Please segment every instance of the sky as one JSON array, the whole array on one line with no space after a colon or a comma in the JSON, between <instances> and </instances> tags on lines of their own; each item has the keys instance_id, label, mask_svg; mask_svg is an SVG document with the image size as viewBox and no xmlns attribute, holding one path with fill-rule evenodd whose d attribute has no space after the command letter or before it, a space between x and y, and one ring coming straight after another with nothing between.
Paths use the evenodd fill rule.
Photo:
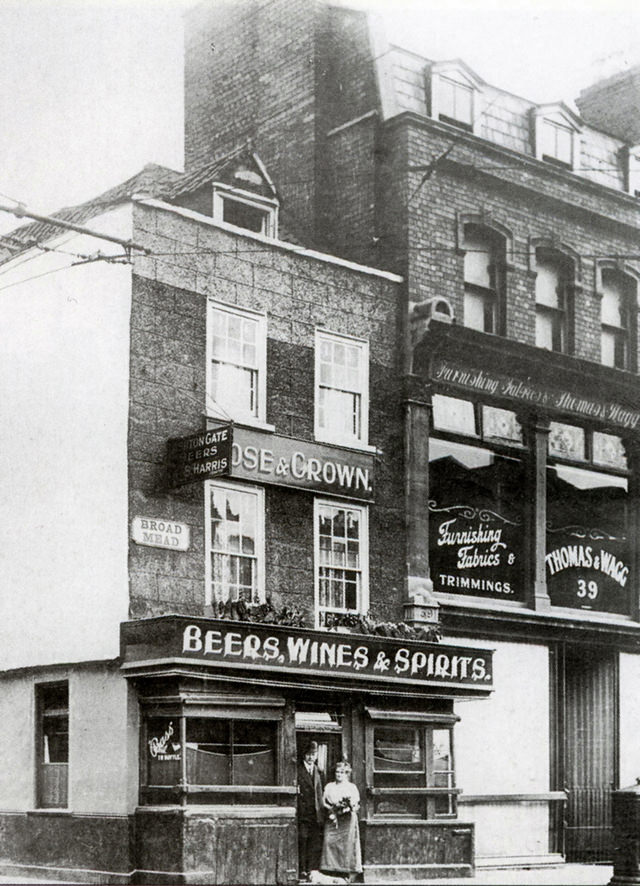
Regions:
<instances>
[{"instance_id":1,"label":"sky","mask_svg":"<svg viewBox=\"0 0 640 886\"><path fill-rule=\"evenodd\" d=\"M182 16L194 0L0 0L0 204L20 201L36 212L47 212L88 199L131 176L151 161L182 169ZM372 9L382 17L390 40L435 60L461 56L485 81L538 102L573 99L582 88L599 77L640 62L640 4L635 0L420 0L355 2L349 5ZM19 224L13 216L0 211L0 233Z\"/></svg>"}]
</instances>

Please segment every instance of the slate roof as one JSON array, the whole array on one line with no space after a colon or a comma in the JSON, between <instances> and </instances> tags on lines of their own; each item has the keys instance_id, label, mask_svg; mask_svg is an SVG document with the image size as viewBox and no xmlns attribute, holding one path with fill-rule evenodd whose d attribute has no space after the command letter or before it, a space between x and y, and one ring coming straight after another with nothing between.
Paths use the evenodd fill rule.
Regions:
<instances>
[{"instance_id":1,"label":"slate roof","mask_svg":"<svg viewBox=\"0 0 640 886\"><path fill-rule=\"evenodd\" d=\"M154 163L146 164L141 171L124 182L96 197L76 206L68 207L51 213L51 217L81 225L97 215L130 201L133 195L141 195L170 202L178 201L181 196L191 193L211 182L225 180L241 160L245 159L256 167L252 152L244 145L232 152L216 159L205 165L187 173L182 173ZM36 245L60 235L63 229L45 221L33 221L0 235L0 263Z\"/></svg>"}]
</instances>

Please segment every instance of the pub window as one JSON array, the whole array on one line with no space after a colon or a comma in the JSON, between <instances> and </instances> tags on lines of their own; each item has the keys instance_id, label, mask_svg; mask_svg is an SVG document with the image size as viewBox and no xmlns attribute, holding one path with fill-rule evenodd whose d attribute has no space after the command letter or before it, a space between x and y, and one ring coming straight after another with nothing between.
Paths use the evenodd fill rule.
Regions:
<instances>
[{"instance_id":1,"label":"pub window","mask_svg":"<svg viewBox=\"0 0 640 886\"><path fill-rule=\"evenodd\" d=\"M208 551L207 566L207 603L216 603L237 600L253 603L261 602L264 597L264 493L261 488L209 480L206 484L205 505L206 546Z\"/></svg>"},{"instance_id":2,"label":"pub window","mask_svg":"<svg viewBox=\"0 0 640 886\"><path fill-rule=\"evenodd\" d=\"M535 287L536 309L536 347L562 352L569 352L569 298L570 270L569 263L558 254L544 250L536 250L536 272Z\"/></svg>"},{"instance_id":3,"label":"pub window","mask_svg":"<svg viewBox=\"0 0 640 886\"><path fill-rule=\"evenodd\" d=\"M278 721L258 715L231 719L215 716L183 716L151 715L144 722L143 745L144 768L142 783L143 795L148 802L173 802L181 795L193 796L195 802L274 802L278 789L277 749L278 745Z\"/></svg>"},{"instance_id":4,"label":"pub window","mask_svg":"<svg viewBox=\"0 0 640 886\"><path fill-rule=\"evenodd\" d=\"M440 593L475 596L502 602L524 601L522 550L524 546L523 529L524 510L522 492L525 482L523 462L518 449L501 454L486 446L472 445L431 437L429 444L429 476L430 564L434 590Z\"/></svg>"},{"instance_id":5,"label":"pub window","mask_svg":"<svg viewBox=\"0 0 640 886\"><path fill-rule=\"evenodd\" d=\"M229 418L248 421L264 419L266 406L266 318L262 315L209 302L209 324L208 333L210 360L210 371L208 377L208 399L213 405L216 417Z\"/></svg>"},{"instance_id":6,"label":"pub window","mask_svg":"<svg viewBox=\"0 0 640 886\"><path fill-rule=\"evenodd\" d=\"M366 444L368 437L368 343L363 341L323 331L316 330L315 341L315 435L317 440L348 445Z\"/></svg>"},{"instance_id":7,"label":"pub window","mask_svg":"<svg viewBox=\"0 0 640 886\"><path fill-rule=\"evenodd\" d=\"M372 764L370 792L373 796L373 812L376 817L419 819L455 818L457 812L452 727L448 725L409 723L398 725L372 723L369 727Z\"/></svg>"},{"instance_id":8,"label":"pub window","mask_svg":"<svg viewBox=\"0 0 640 886\"><path fill-rule=\"evenodd\" d=\"M365 507L339 505L334 502L315 500L315 573L316 583L317 617L320 626L324 625L328 613L338 614L365 613L368 608L368 515Z\"/></svg>"},{"instance_id":9,"label":"pub window","mask_svg":"<svg viewBox=\"0 0 640 886\"><path fill-rule=\"evenodd\" d=\"M633 365L632 355L633 345L631 334L635 312L636 285L632 278L612 268L603 268L601 276L602 290L601 313L601 362L605 365L620 369L630 369Z\"/></svg>"},{"instance_id":10,"label":"pub window","mask_svg":"<svg viewBox=\"0 0 640 886\"><path fill-rule=\"evenodd\" d=\"M68 683L59 684L41 685L36 687L37 735L37 808L65 808L68 804L69 727L69 704Z\"/></svg>"},{"instance_id":11,"label":"pub window","mask_svg":"<svg viewBox=\"0 0 640 886\"><path fill-rule=\"evenodd\" d=\"M496 236L489 230L473 224L466 224L464 230L464 325L483 332L492 333L503 333L503 317L504 241Z\"/></svg>"}]
</instances>

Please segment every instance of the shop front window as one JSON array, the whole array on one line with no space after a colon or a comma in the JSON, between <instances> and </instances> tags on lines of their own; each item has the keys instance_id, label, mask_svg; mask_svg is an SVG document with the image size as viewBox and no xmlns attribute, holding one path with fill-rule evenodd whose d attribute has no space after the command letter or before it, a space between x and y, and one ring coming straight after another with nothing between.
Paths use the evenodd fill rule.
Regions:
<instances>
[{"instance_id":1,"label":"shop front window","mask_svg":"<svg viewBox=\"0 0 640 886\"><path fill-rule=\"evenodd\" d=\"M155 802L171 802L178 790L201 797L222 791L218 802L234 802L234 787L242 793L243 788L276 790L277 776L277 722L268 720L240 719L232 720L215 717L186 717L184 724L184 758L181 717L149 717L146 723L146 735L144 752L146 761L146 776L144 788L151 792ZM230 793L223 792L228 786Z\"/></svg>"},{"instance_id":2,"label":"shop front window","mask_svg":"<svg viewBox=\"0 0 640 886\"><path fill-rule=\"evenodd\" d=\"M549 597L553 605L603 612L629 614L632 579L632 549L630 540L628 483L625 477L568 465L549 466L547 473L547 544L545 561Z\"/></svg>"},{"instance_id":3,"label":"shop front window","mask_svg":"<svg viewBox=\"0 0 640 886\"><path fill-rule=\"evenodd\" d=\"M401 726L373 725L372 730L374 815L381 816L416 818L423 819L456 815L456 797L451 735L451 729L420 725Z\"/></svg>"},{"instance_id":4,"label":"shop front window","mask_svg":"<svg viewBox=\"0 0 640 886\"><path fill-rule=\"evenodd\" d=\"M434 589L441 593L470 595L504 601L524 600L523 535L523 506L524 466L519 453L501 455L487 447L431 438L430 443L429 468L430 566Z\"/></svg>"}]
</instances>

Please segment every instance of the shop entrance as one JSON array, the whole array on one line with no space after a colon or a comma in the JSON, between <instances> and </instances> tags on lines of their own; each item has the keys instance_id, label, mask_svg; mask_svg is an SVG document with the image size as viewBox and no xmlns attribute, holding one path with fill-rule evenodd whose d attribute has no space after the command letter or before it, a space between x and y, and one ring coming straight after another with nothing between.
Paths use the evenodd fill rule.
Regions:
<instances>
[{"instance_id":1,"label":"shop entrance","mask_svg":"<svg viewBox=\"0 0 640 886\"><path fill-rule=\"evenodd\" d=\"M305 712L296 712L295 718L296 730L296 754L298 763L302 761L304 752L310 741L315 741L318 746L318 757L317 764L323 780L323 784L333 779L336 764L343 754L341 717L337 714L325 712Z\"/></svg>"},{"instance_id":2,"label":"shop entrance","mask_svg":"<svg viewBox=\"0 0 640 886\"><path fill-rule=\"evenodd\" d=\"M563 816L557 815L557 830L563 829L564 849L567 861L580 863L611 862L612 855L611 791L616 782L617 688L616 656L609 651L590 648L565 647L558 651L556 673L556 741L558 788L567 790L567 801Z\"/></svg>"}]
</instances>

